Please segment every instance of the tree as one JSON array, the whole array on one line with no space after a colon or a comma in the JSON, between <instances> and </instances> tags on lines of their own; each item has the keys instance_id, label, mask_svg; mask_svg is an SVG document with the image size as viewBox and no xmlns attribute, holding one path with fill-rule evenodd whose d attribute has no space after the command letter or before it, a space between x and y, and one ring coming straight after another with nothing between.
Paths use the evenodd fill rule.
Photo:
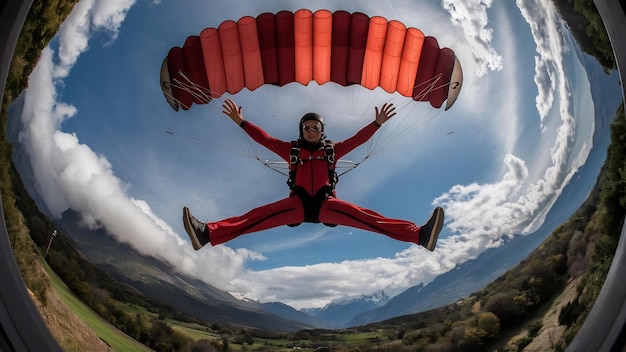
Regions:
<instances>
[{"instance_id":1,"label":"tree","mask_svg":"<svg viewBox=\"0 0 626 352\"><path fill-rule=\"evenodd\" d=\"M464 339L467 345L470 347L478 348L484 345L488 339L488 334L486 331L476 327L466 327L465 332Z\"/></svg>"},{"instance_id":2,"label":"tree","mask_svg":"<svg viewBox=\"0 0 626 352\"><path fill-rule=\"evenodd\" d=\"M208 339L199 339L193 346L191 350L193 352L217 352L217 350L213 345Z\"/></svg>"},{"instance_id":3,"label":"tree","mask_svg":"<svg viewBox=\"0 0 626 352\"><path fill-rule=\"evenodd\" d=\"M497 293L490 297L484 306L484 310L491 312L496 315L499 320L502 327L507 326L516 321L523 311L525 307L519 306L515 300L516 295L516 291L510 291L505 293Z\"/></svg>"},{"instance_id":4,"label":"tree","mask_svg":"<svg viewBox=\"0 0 626 352\"><path fill-rule=\"evenodd\" d=\"M494 338L500 331L500 321L494 313L490 312L483 312L479 314L478 321L478 328L483 330L487 333L489 338Z\"/></svg>"},{"instance_id":5,"label":"tree","mask_svg":"<svg viewBox=\"0 0 626 352\"><path fill-rule=\"evenodd\" d=\"M228 352L226 351L230 351L230 342L228 338L224 337L222 340L222 346L221 351Z\"/></svg>"}]
</instances>

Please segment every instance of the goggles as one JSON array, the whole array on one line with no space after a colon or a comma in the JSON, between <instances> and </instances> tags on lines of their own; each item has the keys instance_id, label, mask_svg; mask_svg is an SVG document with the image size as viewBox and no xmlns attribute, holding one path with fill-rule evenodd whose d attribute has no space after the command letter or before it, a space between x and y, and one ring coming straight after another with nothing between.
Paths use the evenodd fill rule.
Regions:
<instances>
[{"instance_id":1,"label":"goggles","mask_svg":"<svg viewBox=\"0 0 626 352\"><path fill-rule=\"evenodd\" d=\"M320 132L322 129L322 128L321 124L318 123L313 125L305 124L302 125L302 129L304 132L308 132L312 130L316 132Z\"/></svg>"}]
</instances>

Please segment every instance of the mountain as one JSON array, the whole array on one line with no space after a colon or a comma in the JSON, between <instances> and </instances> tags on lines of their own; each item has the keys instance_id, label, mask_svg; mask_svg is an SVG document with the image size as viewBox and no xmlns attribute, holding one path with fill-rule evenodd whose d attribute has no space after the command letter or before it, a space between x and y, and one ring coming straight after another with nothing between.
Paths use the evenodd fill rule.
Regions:
<instances>
[{"instance_id":1,"label":"mountain","mask_svg":"<svg viewBox=\"0 0 626 352\"><path fill-rule=\"evenodd\" d=\"M426 285L418 285L410 288L394 297L385 305L372 310L355 316L349 321L348 326L355 326L384 320L398 316L421 312L454 302L478 290L496 279L513 266L521 261L547 237L550 231L544 232L540 230L532 235L524 236L517 236L508 243L502 246L488 250L475 259L460 265L454 269L437 277L430 283Z\"/></svg>"},{"instance_id":2,"label":"mountain","mask_svg":"<svg viewBox=\"0 0 626 352\"><path fill-rule=\"evenodd\" d=\"M228 293L217 289L199 280L178 273L166 263L153 257L142 255L126 244L118 242L101 229L92 231L79 226L79 216L76 212L69 210L64 212L62 218L55 222L55 227L63 233L68 235L75 244L77 248L89 261L121 282L131 286L146 296L162 301L185 314L208 321L236 325L242 325L267 330L292 332L315 327L312 323L305 323L273 314L260 303L246 300L239 300ZM305 321L316 321L311 317L292 309L283 308L281 315L298 317Z\"/></svg>"},{"instance_id":3,"label":"mountain","mask_svg":"<svg viewBox=\"0 0 626 352\"><path fill-rule=\"evenodd\" d=\"M159 300L188 315L209 321L238 325L243 325L267 330L292 332L305 329L318 328L344 328L354 316L381 306L390 301L389 297L382 291L367 295L363 295L335 301L320 309L305 311L299 311L281 302L261 303L246 299L239 299L226 292L217 289L199 280L178 273L166 263L156 258L140 254L130 246L117 241L102 229L93 230L85 229L79 225L79 214L71 210L67 210L60 219L55 222L55 227L63 233L68 235L75 244L80 253L86 257L89 261L121 282L131 286L146 296Z\"/></svg>"},{"instance_id":4,"label":"mountain","mask_svg":"<svg viewBox=\"0 0 626 352\"><path fill-rule=\"evenodd\" d=\"M309 311L309 314L314 314L315 317L324 321L331 328L345 328L351 326L350 321L356 316L364 312L370 311L379 307L383 306L389 301L389 297L383 291L379 291L370 295L361 295L357 297L343 299L334 301L327 305L323 308L314 312Z\"/></svg>"},{"instance_id":5,"label":"mountain","mask_svg":"<svg viewBox=\"0 0 626 352\"><path fill-rule=\"evenodd\" d=\"M290 306L283 303L277 302L273 302L269 303L264 303L260 305L268 312L274 314L283 318L299 322L305 324L313 326L316 328L330 328L331 326L325 321L303 311L299 311Z\"/></svg>"},{"instance_id":6,"label":"mountain","mask_svg":"<svg viewBox=\"0 0 626 352\"><path fill-rule=\"evenodd\" d=\"M454 269L439 276L425 286L420 285L412 287L394 297L385 305L356 316L347 325L355 326L384 320L403 315L421 312L442 306L454 302L475 292L495 280L515 265L523 260L545 240L559 225L564 223L580 206L586 198L597 177L599 169L589 165L593 165L597 159L603 159L605 155L603 151L593 147L588 163L580 169L577 175L567 186L546 217L544 224L535 232L529 235L517 235L499 247L489 249L476 258L459 265Z\"/></svg>"},{"instance_id":7,"label":"mountain","mask_svg":"<svg viewBox=\"0 0 626 352\"><path fill-rule=\"evenodd\" d=\"M595 113L593 147L585 164L565 188L549 212L543 225L535 233L525 236L518 235L508 242L497 248L493 248L484 252L476 259L463 263L453 270L439 276L425 286L415 286L392 298L386 305L358 315L351 320L349 325L355 326L386 319L397 316L424 311L454 302L469 295L496 279L509 269L524 259L546 239L557 227L565 222L584 202L596 181L606 157L607 149L610 139L609 126L615 116L615 109L622 100L620 92L613 92L604 79L592 78L606 75L602 67L590 56L582 55L592 86L591 91L593 95Z\"/></svg>"},{"instance_id":8,"label":"mountain","mask_svg":"<svg viewBox=\"0 0 626 352\"><path fill-rule=\"evenodd\" d=\"M159 260L141 255L128 246L117 242L102 230L92 232L78 226L78 214L68 210L57 224L70 235L87 258L121 281L129 284L148 295L161 300L190 315L213 321L252 326L264 329L291 331L310 328L339 328L361 325L403 315L424 311L450 303L467 296L494 280L510 268L522 260L577 208L588 192L587 182L595 176L584 167L576 179L566 188L546 219L544 224L536 233L526 236L517 236L500 247L488 250L475 259L460 265L453 270L439 276L429 284L412 287L391 299L376 301L376 297L363 296L334 302L321 309L299 311L281 303L262 303L239 300L200 281L174 274L174 270Z\"/></svg>"}]
</instances>

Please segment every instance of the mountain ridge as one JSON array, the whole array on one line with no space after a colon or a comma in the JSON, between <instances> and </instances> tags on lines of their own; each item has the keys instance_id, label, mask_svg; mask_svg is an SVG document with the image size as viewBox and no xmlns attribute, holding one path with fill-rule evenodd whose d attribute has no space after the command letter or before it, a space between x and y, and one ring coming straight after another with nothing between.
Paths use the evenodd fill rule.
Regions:
<instances>
[{"instance_id":1,"label":"mountain ridge","mask_svg":"<svg viewBox=\"0 0 626 352\"><path fill-rule=\"evenodd\" d=\"M55 222L55 226L70 237L80 251L90 262L122 283L129 285L144 295L157 299L190 316L209 321L248 326L266 330L276 330L292 332L315 327L312 325L284 318L267 311L260 303L239 300L227 293L196 279L174 272L173 268L157 258L141 255L130 246L115 240L101 229L94 231L82 228L78 224L78 214L71 210L64 212L62 218ZM88 235L89 241L85 240Z\"/></svg>"}]
</instances>

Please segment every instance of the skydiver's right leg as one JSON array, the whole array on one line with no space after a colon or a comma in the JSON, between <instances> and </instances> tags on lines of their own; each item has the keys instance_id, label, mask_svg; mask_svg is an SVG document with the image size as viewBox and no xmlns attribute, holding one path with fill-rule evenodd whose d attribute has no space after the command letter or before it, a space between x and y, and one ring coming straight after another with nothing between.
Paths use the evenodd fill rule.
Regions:
<instances>
[{"instance_id":1,"label":"skydiver's right leg","mask_svg":"<svg viewBox=\"0 0 626 352\"><path fill-rule=\"evenodd\" d=\"M304 221L304 210L300 199L296 196L292 196L273 203L256 208L243 215L229 218L214 222L207 223L207 227L209 231L210 243L214 245L220 244L231 240L241 235L264 230L284 225L300 223Z\"/></svg>"}]
</instances>

